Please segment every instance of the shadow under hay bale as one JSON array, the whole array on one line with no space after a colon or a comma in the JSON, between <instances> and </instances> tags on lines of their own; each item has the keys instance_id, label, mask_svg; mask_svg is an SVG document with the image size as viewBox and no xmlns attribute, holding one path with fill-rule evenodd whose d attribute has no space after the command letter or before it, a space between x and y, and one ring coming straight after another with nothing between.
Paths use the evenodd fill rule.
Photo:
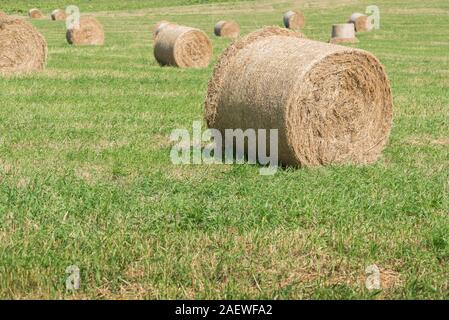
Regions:
<instances>
[{"instance_id":1,"label":"shadow under hay bale","mask_svg":"<svg viewBox=\"0 0 449 320\"><path fill-rule=\"evenodd\" d=\"M360 13L353 13L349 19L348 22L354 24L355 30L357 32L367 32L372 30L373 29L373 25L367 15Z\"/></svg>"},{"instance_id":2,"label":"shadow under hay bale","mask_svg":"<svg viewBox=\"0 0 449 320\"><path fill-rule=\"evenodd\" d=\"M212 43L206 34L202 31L198 29L179 25L171 25L173 26L163 28L157 35L154 45L154 56L160 65L165 65L174 66L182 68L198 68L207 67L212 56Z\"/></svg>"},{"instance_id":3,"label":"shadow under hay bale","mask_svg":"<svg viewBox=\"0 0 449 320\"><path fill-rule=\"evenodd\" d=\"M286 28L293 29L302 29L305 25L305 18L304 16L301 12L297 11L293 11L291 10L284 13L283 19L284 25Z\"/></svg>"},{"instance_id":4,"label":"shadow under hay bale","mask_svg":"<svg viewBox=\"0 0 449 320\"><path fill-rule=\"evenodd\" d=\"M234 38L235 38L239 37L240 33L240 28L238 24L236 22L232 21L225 21L223 20L216 23L214 29L214 34L219 37Z\"/></svg>"},{"instance_id":5,"label":"shadow under hay bale","mask_svg":"<svg viewBox=\"0 0 449 320\"><path fill-rule=\"evenodd\" d=\"M83 17L80 19L79 28L75 27L71 29L67 30L66 37L68 43L79 46L86 45L103 45L105 36L103 27L99 21L92 17Z\"/></svg>"},{"instance_id":6,"label":"shadow under hay bale","mask_svg":"<svg viewBox=\"0 0 449 320\"><path fill-rule=\"evenodd\" d=\"M28 15L31 19L39 19L43 18L43 14L42 13L39 9L35 8L29 10Z\"/></svg>"},{"instance_id":7,"label":"shadow under hay bale","mask_svg":"<svg viewBox=\"0 0 449 320\"><path fill-rule=\"evenodd\" d=\"M44 69L46 64L48 51L47 44L43 36L30 24L23 20L10 17L0 18L0 74L4 74L25 73Z\"/></svg>"},{"instance_id":8,"label":"shadow under hay bale","mask_svg":"<svg viewBox=\"0 0 449 320\"><path fill-rule=\"evenodd\" d=\"M304 39L299 34L289 30L275 27L268 27L252 33L228 47L219 60L210 79L205 104L205 118L209 128L219 129L224 135L224 129L279 129L279 142L278 147L280 164L296 166L312 166L348 163L359 164L367 164L376 161L387 143L392 123L392 111L393 105L390 85L384 68L374 56L366 51Z\"/></svg>"},{"instance_id":9,"label":"shadow under hay bale","mask_svg":"<svg viewBox=\"0 0 449 320\"><path fill-rule=\"evenodd\" d=\"M332 33L331 38L329 42L333 44L346 43L357 43L360 41L356 38L355 33L354 24L350 23L345 23L347 24L337 24L332 26Z\"/></svg>"},{"instance_id":10,"label":"shadow under hay bale","mask_svg":"<svg viewBox=\"0 0 449 320\"><path fill-rule=\"evenodd\" d=\"M60 9L55 9L51 14L51 19L55 21L64 20L66 20L67 16L66 12L64 10Z\"/></svg>"}]
</instances>

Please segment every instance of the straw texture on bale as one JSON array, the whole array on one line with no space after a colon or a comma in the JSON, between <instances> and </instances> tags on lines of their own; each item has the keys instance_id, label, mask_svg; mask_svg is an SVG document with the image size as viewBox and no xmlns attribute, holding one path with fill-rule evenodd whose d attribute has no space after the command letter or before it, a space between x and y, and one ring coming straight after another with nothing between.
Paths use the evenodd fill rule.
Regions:
<instances>
[{"instance_id":1,"label":"straw texture on bale","mask_svg":"<svg viewBox=\"0 0 449 320\"><path fill-rule=\"evenodd\" d=\"M232 21L226 21L222 20L222 21L217 22L214 28L214 32L216 36L222 37L233 38L237 38L240 34L240 28L238 24L236 22Z\"/></svg>"},{"instance_id":2,"label":"straw texture on bale","mask_svg":"<svg viewBox=\"0 0 449 320\"><path fill-rule=\"evenodd\" d=\"M330 43L334 44L345 43L357 43L360 41L356 38L355 33L354 25L351 23L347 23L345 24L337 24L332 26L332 36L330 40Z\"/></svg>"},{"instance_id":3,"label":"straw texture on bale","mask_svg":"<svg viewBox=\"0 0 449 320\"><path fill-rule=\"evenodd\" d=\"M43 18L43 14L42 13L39 9L35 8L31 9L30 9L28 13L29 17L33 19L38 19Z\"/></svg>"},{"instance_id":4,"label":"straw texture on bale","mask_svg":"<svg viewBox=\"0 0 449 320\"><path fill-rule=\"evenodd\" d=\"M42 35L30 24L24 20L8 17L4 18L0 18L0 74L25 73L38 70L42 70L45 66L47 59L47 55L48 51L46 42Z\"/></svg>"},{"instance_id":5,"label":"straw texture on bale","mask_svg":"<svg viewBox=\"0 0 449 320\"><path fill-rule=\"evenodd\" d=\"M164 27L158 34L154 46L154 56L160 65L168 65L183 68L198 68L207 67L212 56L212 45L210 40L204 32L198 29L177 25L172 27Z\"/></svg>"},{"instance_id":6,"label":"straw texture on bale","mask_svg":"<svg viewBox=\"0 0 449 320\"><path fill-rule=\"evenodd\" d=\"M387 143L392 122L392 97L389 82L383 66L372 54L361 50L304 39L294 33L277 28L269 27L253 33L231 45L219 59L209 83L205 106L205 117L208 127L220 130L224 136L224 129L278 129L279 141L278 146L279 162L285 165L300 166L312 166L347 163L360 164L372 163L377 159Z\"/></svg>"},{"instance_id":7,"label":"straw texture on bale","mask_svg":"<svg viewBox=\"0 0 449 320\"><path fill-rule=\"evenodd\" d=\"M9 17L8 16L7 14L2 11L0 11L0 19L5 18Z\"/></svg>"},{"instance_id":8,"label":"straw texture on bale","mask_svg":"<svg viewBox=\"0 0 449 320\"><path fill-rule=\"evenodd\" d=\"M79 28L75 28L67 30L66 37L69 44L78 45L104 45L104 32L103 27L99 21L92 17L82 17L79 24Z\"/></svg>"},{"instance_id":9,"label":"straw texture on bale","mask_svg":"<svg viewBox=\"0 0 449 320\"><path fill-rule=\"evenodd\" d=\"M368 16L364 14L360 13L353 13L350 18L348 22L349 23L353 23L355 28L356 33L357 32L365 32L370 31L374 28Z\"/></svg>"},{"instance_id":10,"label":"straw texture on bale","mask_svg":"<svg viewBox=\"0 0 449 320\"><path fill-rule=\"evenodd\" d=\"M153 33L153 39L157 39L156 38L161 31L166 28L174 28L179 25L165 20L161 20L163 21L160 21L155 25Z\"/></svg>"},{"instance_id":11,"label":"straw texture on bale","mask_svg":"<svg viewBox=\"0 0 449 320\"><path fill-rule=\"evenodd\" d=\"M305 18L303 14L301 12L297 11L286 11L288 12L284 13L283 19L284 25L286 28L293 29L300 29L304 27L305 25Z\"/></svg>"},{"instance_id":12,"label":"straw texture on bale","mask_svg":"<svg viewBox=\"0 0 449 320\"><path fill-rule=\"evenodd\" d=\"M51 14L51 19L56 21L59 20L65 20L67 17L67 15L65 11L61 9L55 9Z\"/></svg>"}]
</instances>

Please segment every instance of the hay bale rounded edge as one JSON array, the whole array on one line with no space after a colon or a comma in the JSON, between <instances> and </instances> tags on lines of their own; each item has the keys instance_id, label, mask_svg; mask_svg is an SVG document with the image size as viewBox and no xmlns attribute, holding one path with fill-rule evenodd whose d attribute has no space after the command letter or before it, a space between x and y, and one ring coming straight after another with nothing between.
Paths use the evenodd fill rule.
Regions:
<instances>
[{"instance_id":1,"label":"hay bale rounded edge","mask_svg":"<svg viewBox=\"0 0 449 320\"><path fill-rule=\"evenodd\" d=\"M198 29L179 25L168 28L163 28L158 34L154 46L154 56L160 65L165 65L174 66L182 68L200 68L208 66L212 55L212 43L206 34L202 31Z\"/></svg>"},{"instance_id":2,"label":"hay bale rounded edge","mask_svg":"<svg viewBox=\"0 0 449 320\"><path fill-rule=\"evenodd\" d=\"M374 56L366 51L304 39L299 35L289 30L273 27L268 27L250 34L239 41L234 42L221 56L210 79L205 104L205 119L209 128L215 128L222 132L226 129L279 129L279 142L278 147L280 164L295 166L313 166L348 163L359 164L368 164L376 161L387 143L392 123L393 102L389 81L383 66Z\"/></svg>"},{"instance_id":3,"label":"hay bale rounded edge","mask_svg":"<svg viewBox=\"0 0 449 320\"><path fill-rule=\"evenodd\" d=\"M0 74L25 73L44 69L47 61L48 50L46 41L34 26L24 20L8 17L4 18L0 18Z\"/></svg>"},{"instance_id":4,"label":"hay bale rounded edge","mask_svg":"<svg viewBox=\"0 0 449 320\"><path fill-rule=\"evenodd\" d=\"M66 37L69 44L78 45L103 45L105 36L103 27L101 23L96 19L92 17L82 17L80 20L79 26L77 29L76 27L67 30Z\"/></svg>"},{"instance_id":5,"label":"hay bale rounded edge","mask_svg":"<svg viewBox=\"0 0 449 320\"><path fill-rule=\"evenodd\" d=\"M373 29L373 25L367 15L360 13L353 13L349 19L348 22L354 24L355 30L357 32L367 32L372 30Z\"/></svg>"},{"instance_id":6,"label":"hay bale rounded edge","mask_svg":"<svg viewBox=\"0 0 449 320\"><path fill-rule=\"evenodd\" d=\"M0 19L5 18L9 17L8 16L5 12L1 11L0 12Z\"/></svg>"},{"instance_id":7,"label":"hay bale rounded edge","mask_svg":"<svg viewBox=\"0 0 449 320\"><path fill-rule=\"evenodd\" d=\"M43 18L43 14L39 9L35 8L29 10L28 15L31 19L39 19Z\"/></svg>"},{"instance_id":8,"label":"hay bale rounded edge","mask_svg":"<svg viewBox=\"0 0 449 320\"><path fill-rule=\"evenodd\" d=\"M214 34L219 37L234 38L235 38L239 37L240 33L240 28L238 24L234 21L227 21L221 20L215 24L214 30Z\"/></svg>"},{"instance_id":9,"label":"hay bale rounded edge","mask_svg":"<svg viewBox=\"0 0 449 320\"><path fill-rule=\"evenodd\" d=\"M157 22L153 30L153 39L155 40L160 32L164 29L167 28L174 28L179 25L165 20L164 20Z\"/></svg>"},{"instance_id":10,"label":"hay bale rounded edge","mask_svg":"<svg viewBox=\"0 0 449 320\"><path fill-rule=\"evenodd\" d=\"M293 29L302 29L305 25L305 18L304 16L301 12L297 11L293 11L291 10L284 13L283 19L284 25L286 28Z\"/></svg>"},{"instance_id":11,"label":"hay bale rounded edge","mask_svg":"<svg viewBox=\"0 0 449 320\"><path fill-rule=\"evenodd\" d=\"M65 11L61 9L56 9L52 11L51 15L51 19L55 21L61 20L65 20L67 17L67 15Z\"/></svg>"}]
</instances>

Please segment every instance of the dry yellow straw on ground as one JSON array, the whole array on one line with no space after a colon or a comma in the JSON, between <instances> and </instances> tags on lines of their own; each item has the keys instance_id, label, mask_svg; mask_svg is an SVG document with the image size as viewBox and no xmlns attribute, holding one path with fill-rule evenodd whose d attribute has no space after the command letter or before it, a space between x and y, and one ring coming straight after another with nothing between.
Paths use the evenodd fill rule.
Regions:
<instances>
[{"instance_id":1,"label":"dry yellow straw on ground","mask_svg":"<svg viewBox=\"0 0 449 320\"><path fill-rule=\"evenodd\" d=\"M337 24L332 26L332 35L330 41L330 43L336 44L341 43L357 43L360 41L356 38L355 33L354 24L350 23L345 23L347 24Z\"/></svg>"},{"instance_id":2,"label":"dry yellow straw on ground","mask_svg":"<svg viewBox=\"0 0 449 320\"><path fill-rule=\"evenodd\" d=\"M56 21L57 20L65 20L67 17L67 15L64 10L60 9L55 9L51 14L51 19Z\"/></svg>"},{"instance_id":3,"label":"dry yellow straw on ground","mask_svg":"<svg viewBox=\"0 0 449 320\"><path fill-rule=\"evenodd\" d=\"M177 25L169 27L164 27L157 35L154 46L154 55L159 64L163 65L178 66L176 67L186 68L190 67L199 68L208 66L210 60L212 56L212 45L210 40L206 34L201 30L184 26Z\"/></svg>"},{"instance_id":4,"label":"dry yellow straw on ground","mask_svg":"<svg viewBox=\"0 0 449 320\"><path fill-rule=\"evenodd\" d=\"M39 9L35 8L31 9L30 9L28 13L29 17L33 19L38 19L43 18L43 14L42 13Z\"/></svg>"},{"instance_id":5,"label":"dry yellow straw on ground","mask_svg":"<svg viewBox=\"0 0 449 320\"><path fill-rule=\"evenodd\" d=\"M349 17L348 23L353 23L355 27L355 31L358 32L363 32L370 31L373 29L373 25L367 15L360 13L353 13L350 18Z\"/></svg>"},{"instance_id":6,"label":"dry yellow straw on ground","mask_svg":"<svg viewBox=\"0 0 449 320\"><path fill-rule=\"evenodd\" d=\"M47 43L41 34L30 24L24 20L7 17L0 17L0 74L24 73L44 69L47 59Z\"/></svg>"},{"instance_id":7,"label":"dry yellow straw on ground","mask_svg":"<svg viewBox=\"0 0 449 320\"><path fill-rule=\"evenodd\" d=\"M232 21L225 21L223 20L216 23L214 28L214 32L216 36L222 37L233 38L237 38L240 34L240 28L238 24L236 22Z\"/></svg>"},{"instance_id":8,"label":"dry yellow straw on ground","mask_svg":"<svg viewBox=\"0 0 449 320\"><path fill-rule=\"evenodd\" d=\"M79 28L74 27L74 28L67 30L66 36L68 43L76 45L104 45L104 32L103 27L99 21L92 17L82 17L79 24Z\"/></svg>"},{"instance_id":9,"label":"dry yellow straw on ground","mask_svg":"<svg viewBox=\"0 0 449 320\"><path fill-rule=\"evenodd\" d=\"M252 33L240 40L233 43L221 56L210 79L205 104L205 118L209 127L219 129L222 133L226 129L279 129L279 158L282 165L311 166L349 163L358 164L367 164L376 161L387 143L392 123L392 95L388 79L383 67L375 57L366 51L304 39L295 32L275 27L268 27Z\"/></svg>"},{"instance_id":10,"label":"dry yellow straw on ground","mask_svg":"<svg viewBox=\"0 0 449 320\"><path fill-rule=\"evenodd\" d=\"M285 13L284 14L283 19L284 25L286 28L293 29L300 29L304 27L305 25L305 18L304 16L301 12L297 11L291 11L291 10Z\"/></svg>"}]
</instances>

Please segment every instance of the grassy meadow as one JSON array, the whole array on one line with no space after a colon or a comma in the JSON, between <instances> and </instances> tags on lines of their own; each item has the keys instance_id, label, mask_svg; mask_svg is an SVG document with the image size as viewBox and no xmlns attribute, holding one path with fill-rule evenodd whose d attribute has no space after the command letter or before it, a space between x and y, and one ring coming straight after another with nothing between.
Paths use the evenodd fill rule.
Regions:
<instances>
[{"instance_id":1,"label":"grassy meadow","mask_svg":"<svg viewBox=\"0 0 449 320\"><path fill-rule=\"evenodd\" d=\"M71 47L65 41L65 23L47 19L30 21L47 39L49 50L48 68L38 74L0 77L0 298L89 299L247 299L449 299L449 2L445 0L351 1L347 0L261 1L227 2L183 0L154 1L82 0L21 1L1 0L0 10L23 17L31 7L39 7L48 15L55 8L77 3L83 13L94 15L105 27L106 41L103 47ZM266 25L281 25L283 12L293 7L301 8L307 19L304 33L309 38L327 42L332 24L345 22L349 15L373 4L380 7L381 29L358 35L360 43L351 46L369 50L386 66L394 96L394 123L389 144L378 162L370 166L341 166L307 169L283 168L275 176L261 176L257 165L173 165L170 160L170 133L174 128L192 128L192 121L203 120L203 104L208 81L217 58L231 41L213 36L214 22L223 19L236 19L245 34ZM153 24L162 19L201 28L211 37L214 47L214 59L208 68L192 70L160 67L152 55L152 33ZM364 269L374 263L381 269L383 290L369 293L364 284ZM65 291L66 267L77 264L81 271L81 288L74 293Z\"/></svg>"}]
</instances>

